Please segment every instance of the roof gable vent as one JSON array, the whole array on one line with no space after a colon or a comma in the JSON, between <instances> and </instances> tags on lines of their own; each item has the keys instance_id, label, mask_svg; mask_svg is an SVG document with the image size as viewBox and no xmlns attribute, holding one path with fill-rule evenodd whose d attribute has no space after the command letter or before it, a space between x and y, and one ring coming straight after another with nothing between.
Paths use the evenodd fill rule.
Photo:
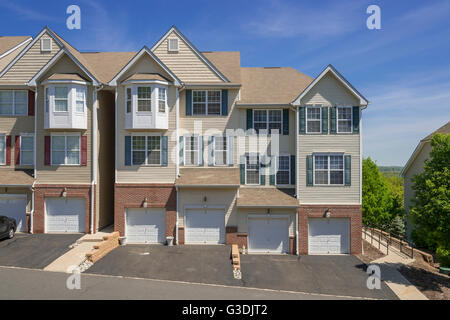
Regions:
<instances>
[{"instance_id":1,"label":"roof gable vent","mask_svg":"<svg viewBox=\"0 0 450 320\"><path fill-rule=\"evenodd\" d=\"M42 38L41 41L41 52L51 52L52 43L52 39L50 38Z\"/></svg>"},{"instance_id":2,"label":"roof gable vent","mask_svg":"<svg viewBox=\"0 0 450 320\"><path fill-rule=\"evenodd\" d=\"M168 38L168 51L171 52L178 52L179 48L179 43L178 38Z\"/></svg>"}]
</instances>

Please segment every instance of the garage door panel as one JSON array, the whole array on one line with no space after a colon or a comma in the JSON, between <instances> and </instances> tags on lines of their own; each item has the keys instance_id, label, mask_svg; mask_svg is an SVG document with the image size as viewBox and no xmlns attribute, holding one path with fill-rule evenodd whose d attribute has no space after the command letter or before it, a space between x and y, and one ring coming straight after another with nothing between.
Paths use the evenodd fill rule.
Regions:
<instances>
[{"instance_id":1,"label":"garage door panel","mask_svg":"<svg viewBox=\"0 0 450 320\"><path fill-rule=\"evenodd\" d=\"M9 195L5 197L0 197L0 214L8 217L13 218L16 220L17 229L16 230L20 232L26 232L26 210L27 202L26 198L22 195L18 194L16 199L13 195Z\"/></svg>"},{"instance_id":2,"label":"garage door panel","mask_svg":"<svg viewBox=\"0 0 450 320\"><path fill-rule=\"evenodd\" d=\"M262 253L287 253L289 249L289 240L288 242L289 234L288 219L254 218L249 218L248 223L248 239L249 252Z\"/></svg>"},{"instance_id":3,"label":"garage door panel","mask_svg":"<svg viewBox=\"0 0 450 320\"><path fill-rule=\"evenodd\" d=\"M85 199L61 198L45 198L46 224L46 232L67 232L72 233L85 232Z\"/></svg>"},{"instance_id":4,"label":"garage door panel","mask_svg":"<svg viewBox=\"0 0 450 320\"><path fill-rule=\"evenodd\" d=\"M164 209L157 209L153 208L151 209L127 209L126 218L126 231L127 241L133 243L165 243L165 227L166 221Z\"/></svg>"},{"instance_id":5,"label":"garage door panel","mask_svg":"<svg viewBox=\"0 0 450 320\"><path fill-rule=\"evenodd\" d=\"M185 244L220 244L225 243L225 215L223 210L207 209L187 209L185 216L186 223L185 228Z\"/></svg>"},{"instance_id":6,"label":"garage door panel","mask_svg":"<svg viewBox=\"0 0 450 320\"><path fill-rule=\"evenodd\" d=\"M348 218L311 218L308 220L309 224L308 232L309 230L309 254L340 254L349 253L349 249L350 237L349 232L350 222Z\"/></svg>"}]
</instances>

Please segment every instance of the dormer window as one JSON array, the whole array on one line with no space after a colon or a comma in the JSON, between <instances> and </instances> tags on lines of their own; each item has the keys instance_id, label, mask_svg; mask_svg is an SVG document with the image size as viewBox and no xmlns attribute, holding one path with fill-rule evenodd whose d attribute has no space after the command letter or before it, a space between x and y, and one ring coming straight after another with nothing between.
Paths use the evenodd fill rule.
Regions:
<instances>
[{"instance_id":1,"label":"dormer window","mask_svg":"<svg viewBox=\"0 0 450 320\"><path fill-rule=\"evenodd\" d=\"M52 39L50 38L42 38L41 41L41 52L50 53L51 51L52 43Z\"/></svg>"},{"instance_id":2,"label":"dormer window","mask_svg":"<svg viewBox=\"0 0 450 320\"><path fill-rule=\"evenodd\" d=\"M178 52L179 48L178 38L168 38L168 51L171 52Z\"/></svg>"}]
</instances>

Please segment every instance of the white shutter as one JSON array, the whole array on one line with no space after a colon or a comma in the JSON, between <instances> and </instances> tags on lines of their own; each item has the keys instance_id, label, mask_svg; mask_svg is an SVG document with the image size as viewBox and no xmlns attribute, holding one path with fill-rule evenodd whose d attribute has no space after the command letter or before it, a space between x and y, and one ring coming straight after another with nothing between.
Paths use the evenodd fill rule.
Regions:
<instances>
[{"instance_id":1,"label":"white shutter","mask_svg":"<svg viewBox=\"0 0 450 320\"><path fill-rule=\"evenodd\" d=\"M227 163L229 166L233 166L234 164L234 136L227 136Z\"/></svg>"}]
</instances>

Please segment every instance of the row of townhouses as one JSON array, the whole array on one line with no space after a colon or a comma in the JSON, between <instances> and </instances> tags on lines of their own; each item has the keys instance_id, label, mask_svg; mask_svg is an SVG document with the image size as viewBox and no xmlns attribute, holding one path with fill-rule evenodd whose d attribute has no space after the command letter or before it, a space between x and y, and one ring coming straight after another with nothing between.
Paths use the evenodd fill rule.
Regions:
<instances>
[{"instance_id":1,"label":"row of townhouses","mask_svg":"<svg viewBox=\"0 0 450 320\"><path fill-rule=\"evenodd\" d=\"M240 52L201 52L174 26L150 48L145 46L138 52L80 52L46 26L36 37L0 37L0 214L15 217L20 231L36 233L69 232L93 233L111 224L131 243L165 243L172 240L176 244L237 244L250 252L304 254L361 253L361 114L369 102L330 64L315 79L288 67L240 67Z\"/></svg>"}]
</instances>

